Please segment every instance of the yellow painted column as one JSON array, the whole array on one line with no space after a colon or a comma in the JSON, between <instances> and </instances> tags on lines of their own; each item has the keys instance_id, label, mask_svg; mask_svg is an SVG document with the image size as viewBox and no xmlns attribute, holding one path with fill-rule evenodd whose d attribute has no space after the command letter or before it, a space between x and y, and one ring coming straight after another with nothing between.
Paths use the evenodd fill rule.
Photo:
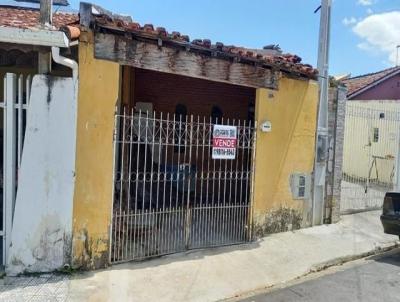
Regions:
<instances>
[{"instance_id":1,"label":"yellow painted column","mask_svg":"<svg viewBox=\"0 0 400 302\"><path fill-rule=\"evenodd\" d=\"M111 222L111 214L113 179L113 139L115 107L119 96L120 66L115 63L94 59L93 40L91 34L83 33L79 45L79 86L78 109L76 169L76 181L74 198L73 221L73 240L72 263L74 267L89 268L99 268L108 265L109 239L109 229Z\"/></svg>"},{"instance_id":2,"label":"yellow painted column","mask_svg":"<svg viewBox=\"0 0 400 302\"><path fill-rule=\"evenodd\" d=\"M272 132L264 133L258 129L256 153L254 195L254 219L256 235L262 236L267 233L279 232L299 228L307 225L308 215L311 200L295 200L292 195L290 184L290 178L293 173L303 173L311 175L313 168L317 110L318 96L318 86L316 82L287 78L283 77L280 81L279 91L263 89L258 89L256 93L256 119L260 125L265 121L270 121L272 125Z\"/></svg>"}]
</instances>

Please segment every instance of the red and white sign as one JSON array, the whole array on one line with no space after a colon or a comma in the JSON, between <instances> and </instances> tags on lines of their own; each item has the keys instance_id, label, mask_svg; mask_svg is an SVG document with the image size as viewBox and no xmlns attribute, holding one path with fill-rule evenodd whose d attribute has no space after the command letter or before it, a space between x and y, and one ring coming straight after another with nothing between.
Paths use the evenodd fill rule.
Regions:
<instances>
[{"instance_id":1,"label":"red and white sign","mask_svg":"<svg viewBox=\"0 0 400 302\"><path fill-rule=\"evenodd\" d=\"M214 125L213 132L213 138L212 159L236 159L237 137L237 127L233 126L219 125Z\"/></svg>"}]
</instances>

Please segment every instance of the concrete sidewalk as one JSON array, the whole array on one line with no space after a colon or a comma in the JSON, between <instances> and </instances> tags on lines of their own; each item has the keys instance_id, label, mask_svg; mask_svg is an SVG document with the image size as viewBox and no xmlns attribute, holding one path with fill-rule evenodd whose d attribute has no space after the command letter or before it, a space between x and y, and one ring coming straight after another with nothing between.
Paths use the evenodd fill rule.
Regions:
<instances>
[{"instance_id":1,"label":"concrete sidewalk","mask_svg":"<svg viewBox=\"0 0 400 302\"><path fill-rule=\"evenodd\" d=\"M67 296L55 296L57 301L203 301L217 301L237 296L253 290L257 290L287 282L318 269L352 259L394 246L398 243L397 236L384 235L379 219L380 211L343 216L340 223L273 235L267 237L253 244L202 251L198 251L156 259L151 261L118 265L106 270L80 274L73 277L68 281ZM11 292L4 286L0 290L0 300ZM48 280L56 287L60 284ZM38 288L35 296L41 296Z\"/></svg>"}]
</instances>

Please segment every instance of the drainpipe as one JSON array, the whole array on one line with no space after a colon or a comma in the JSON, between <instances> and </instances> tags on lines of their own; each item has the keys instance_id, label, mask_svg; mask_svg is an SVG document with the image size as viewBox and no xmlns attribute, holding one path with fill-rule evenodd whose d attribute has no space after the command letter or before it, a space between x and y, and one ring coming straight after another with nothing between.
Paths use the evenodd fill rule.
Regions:
<instances>
[{"instance_id":1,"label":"drainpipe","mask_svg":"<svg viewBox=\"0 0 400 302\"><path fill-rule=\"evenodd\" d=\"M73 79L74 83L76 83L78 78L78 63L75 61L71 59L64 57L60 55L60 48L58 47L53 47L51 48L53 61L59 64L67 67L72 69Z\"/></svg>"}]
</instances>

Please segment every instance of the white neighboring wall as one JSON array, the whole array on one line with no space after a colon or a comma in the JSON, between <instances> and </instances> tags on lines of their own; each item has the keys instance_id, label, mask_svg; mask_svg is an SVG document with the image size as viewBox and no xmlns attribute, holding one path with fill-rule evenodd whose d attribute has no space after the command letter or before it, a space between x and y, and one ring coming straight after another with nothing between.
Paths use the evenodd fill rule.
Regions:
<instances>
[{"instance_id":1,"label":"white neighboring wall","mask_svg":"<svg viewBox=\"0 0 400 302\"><path fill-rule=\"evenodd\" d=\"M75 176L76 130L77 118L77 85L74 85L72 78L63 78L40 75L36 75L33 79L21 166L18 179L18 187L12 232L11 246L9 251L8 264L6 270L8 275L14 275L25 272L47 272L59 269L66 263L70 263L71 246L73 199Z\"/></svg>"}]
</instances>

